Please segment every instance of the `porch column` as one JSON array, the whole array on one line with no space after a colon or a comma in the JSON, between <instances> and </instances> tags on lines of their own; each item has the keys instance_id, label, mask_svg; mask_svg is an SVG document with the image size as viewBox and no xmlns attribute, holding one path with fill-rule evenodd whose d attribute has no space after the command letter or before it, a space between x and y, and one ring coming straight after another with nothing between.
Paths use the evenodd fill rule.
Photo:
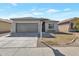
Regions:
<instances>
[{"instance_id":1,"label":"porch column","mask_svg":"<svg viewBox=\"0 0 79 59\"><path fill-rule=\"evenodd\" d=\"M42 21L40 21L40 39L42 39Z\"/></svg>"},{"instance_id":2,"label":"porch column","mask_svg":"<svg viewBox=\"0 0 79 59\"><path fill-rule=\"evenodd\" d=\"M16 23L14 21L11 25L11 33L15 33L16 32L15 28L16 30Z\"/></svg>"}]
</instances>

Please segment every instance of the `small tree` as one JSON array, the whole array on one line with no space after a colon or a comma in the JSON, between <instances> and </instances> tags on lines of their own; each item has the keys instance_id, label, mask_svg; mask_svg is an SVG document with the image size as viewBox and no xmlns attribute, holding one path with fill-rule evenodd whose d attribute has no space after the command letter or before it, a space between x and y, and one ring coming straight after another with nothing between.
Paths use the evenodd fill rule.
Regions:
<instances>
[{"instance_id":1,"label":"small tree","mask_svg":"<svg viewBox=\"0 0 79 59\"><path fill-rule=\"evenodd\" d=\"M75 26L76 31L79 31L79 23L76 23Z\"/></svg>"}]
</instances>

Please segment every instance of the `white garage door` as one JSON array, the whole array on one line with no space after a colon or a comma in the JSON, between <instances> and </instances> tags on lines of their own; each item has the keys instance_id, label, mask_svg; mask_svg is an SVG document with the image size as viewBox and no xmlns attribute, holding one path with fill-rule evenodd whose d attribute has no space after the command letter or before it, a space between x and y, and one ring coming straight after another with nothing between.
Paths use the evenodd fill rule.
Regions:
<instances>
[{"instance_id":1,"label":"white garage door","mask_svg":"<svg viewBox=\"0 0 79 59\"><path fill-rule=\"evenodd\" d=\"M16 32L38 32L38 24L36 23L17 23L16 26Z\"/></svg>"}]
</instances>

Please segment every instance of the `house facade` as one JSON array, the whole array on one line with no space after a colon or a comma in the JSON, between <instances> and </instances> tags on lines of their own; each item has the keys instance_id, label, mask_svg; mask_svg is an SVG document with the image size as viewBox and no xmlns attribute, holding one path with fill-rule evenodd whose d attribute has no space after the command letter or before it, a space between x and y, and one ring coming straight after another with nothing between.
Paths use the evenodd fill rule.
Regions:
<instances>
[{"instance_id":1,"label":"house facade","mask_svg":"<svg viewBox=\"0 0 79 59\"><path fill-rule=\"evenodd\" d=\"M28 33L32 32L30 33L35 32L35 33L38 32L42 32L40 31L45 32L57 32L58 30L58 24L57 26L58 21L52 21L48 19L40 18L26 17L22 18L14 18L10 19L13 20L11 31L13 33L23 33L28 32Z\"/></svg>"},{"instance_id":2,"label":"house facade","mask_svg":"<svg viewBox=\"0 0 79 59\"><path fill-rule=\"evenodd\" d=\"M11 21L10 21L6 19L0 19L0 33L10 32L11 26Z\"/></svg>"},{"instance_id":3,"label":"house facade","mask_svg":"<svg viewBox=\"0 0 79 59\"><path fill-rule=\"evenodd\" d=\"M79 32L79 18L75 18L77 17L73 18L59 22L58 25L60 33L61 32Z\"/></svg>"}]
</instances>

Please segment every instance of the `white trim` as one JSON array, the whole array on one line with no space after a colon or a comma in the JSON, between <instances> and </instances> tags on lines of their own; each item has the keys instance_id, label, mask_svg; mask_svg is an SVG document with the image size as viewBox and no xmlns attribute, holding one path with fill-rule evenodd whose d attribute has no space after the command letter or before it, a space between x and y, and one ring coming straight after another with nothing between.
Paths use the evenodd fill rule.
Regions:
<instances>
[{"instance_id":1,"label":"white trim","mask_svg":"<svg viewBox=\"0 0 79 59\"><path fill-rule=\"evenodd\" d=\"M42 21L40 21L40 39L42 39Z\"/></svg>"}]
</instances>

